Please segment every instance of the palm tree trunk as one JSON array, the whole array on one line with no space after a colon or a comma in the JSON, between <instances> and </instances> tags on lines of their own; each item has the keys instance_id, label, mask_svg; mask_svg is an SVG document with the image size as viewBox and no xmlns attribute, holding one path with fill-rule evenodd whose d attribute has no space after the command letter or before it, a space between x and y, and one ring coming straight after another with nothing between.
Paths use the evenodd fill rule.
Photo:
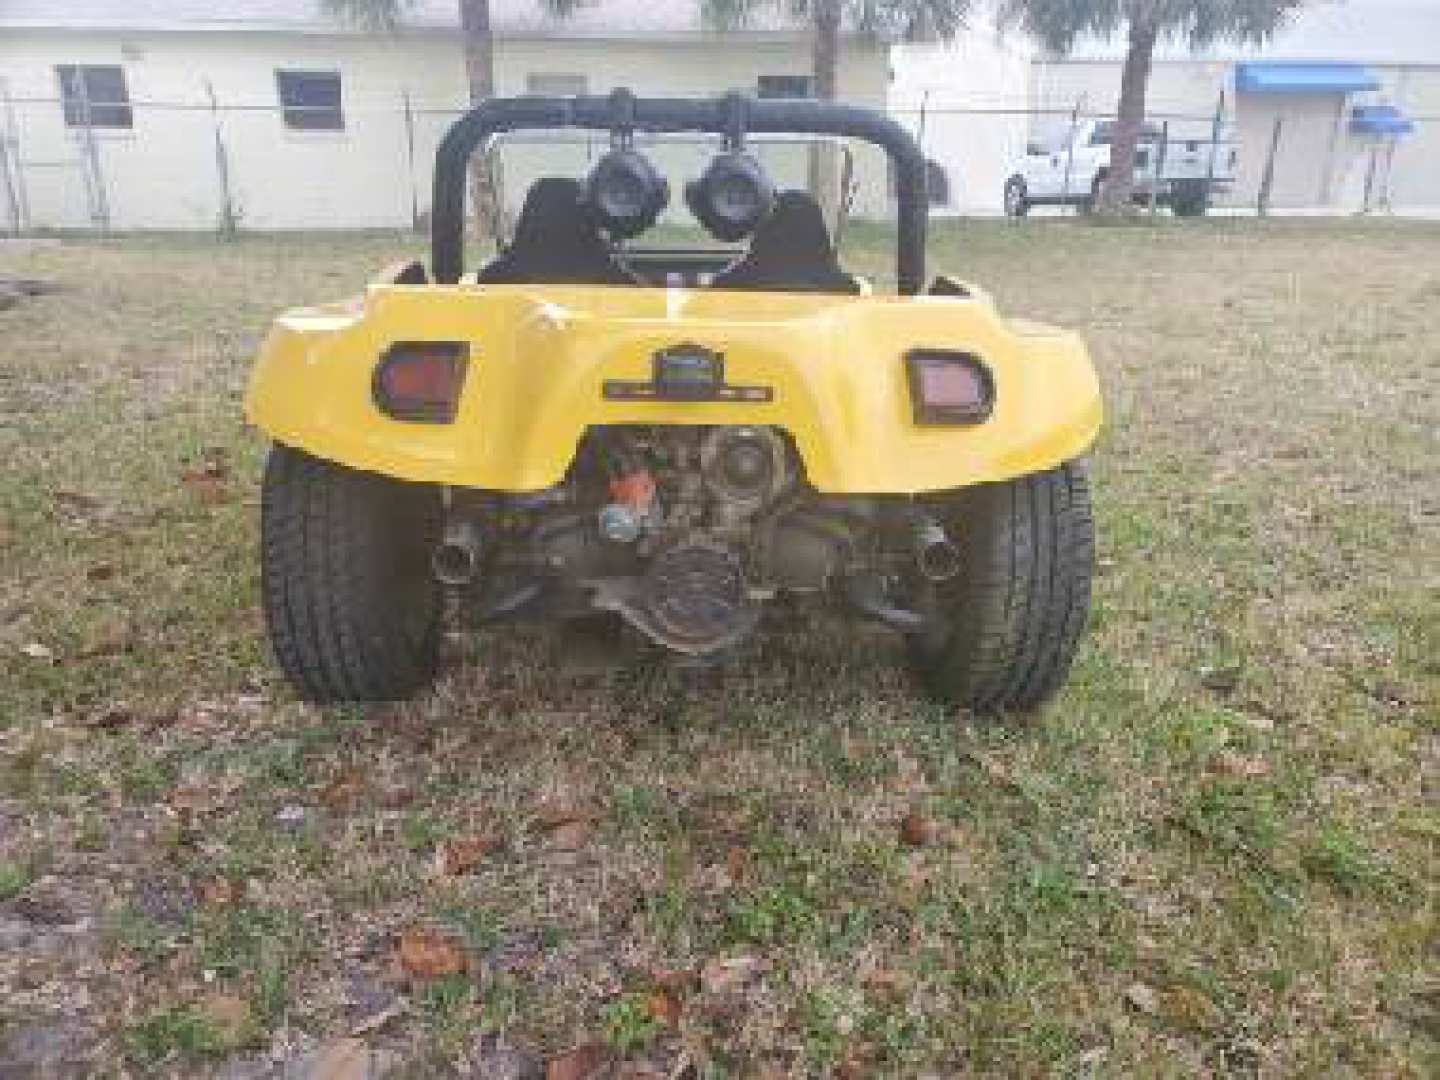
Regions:
<instances>
[{"instance_id":1,"label":"palm tree trunk","mask_svg":"<svg viewBox=\"0 0 1440 1080\"><path fill-rule=\"evenodd\" d=\"M470 103L475 106L494 95L494 55L489 0L459 0L459 14L463 38L465 65Z\"/></svg>"},{"instance_id":2,"label":"palm tree trunk","mask_svg":"<svg viewBox=\"0 0 1440 1080\"><path fill-rule=\"evenodd\" d=\"M842 0L811 0L812 42L812 91L817 100L835 101L838 93L838 70L840 47L840 35L843 13ZM813 145L809 160L809 188L828 218L832 218L838 204L837 180L838 162L834 147L828 144Z\"/></svg>"},{"instance_id":3,"label":"palm tree trunk","mask_svg":"<svg viewBox=\"0 0 1440 1080\"><path fill-rule=\"evenodd\" d=\"M1122 73L1116 124L1111 143L1110 166L1101 196L1100 205L1102 212L1114 214L1127 212L1131 207L1135 181L1135 161L1137 144L1144 120L1146 94L1158 32L1155 24L1142 20L1131 21L1128 36L1128 46Z\"/></svg>"},{"instance_id":4,"label":"palm tree trunk","mask_svg":"<svg viewBox=\"0 0 1440 1080\"><path fill-rule=\"evenodd\" d=\"M839 53L842 12L841 0L813 0L812 78L814 97L826 101L834 101L837 95Z\"/></svg>"},{"instance_id":5,"label":"palm tree trunk","mask_svg":"<svg viewBox=\"0 0 1440 1080\"><path fill-rule=\"evenodd\" d=\"M459 0L459 16L462 34L465 70L470 103L472 107L492 97L495 91L494 50L489 0ZM470 174L471 192L477 232L482 238L499 239L494 234L499 232L499 191L482 147L482 153L472 158Z\"/></svg>"}]
</instances>

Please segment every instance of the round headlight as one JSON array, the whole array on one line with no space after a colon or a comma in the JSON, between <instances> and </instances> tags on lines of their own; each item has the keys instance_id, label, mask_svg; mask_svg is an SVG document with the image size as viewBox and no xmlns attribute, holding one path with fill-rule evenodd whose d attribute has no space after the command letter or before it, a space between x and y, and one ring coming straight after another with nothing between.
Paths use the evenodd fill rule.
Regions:
<instances>
[{"instance_id":1,"label":"round headlight","mask_svg":"<svg viewBox=\"0 0 1440 1080\"><path fill-rule=\"evenodd\" d=\"M755 158L742 152L731 151L717 155L698 179L686 186L686 201L692 213L713 237L726 242L739 240L752 233L770 212L774 199L774 187Z\"/></svg>"},{"instance_id":2,"label":"round headlight","mask_svg":"<svg viewBox=\"0 0 1440 1080\"><path fill-rule=\"evenodd\" d=\"M585 201L601 226L615 239L626 239L636 236L654 224L670 198L668 182L644 156L632 149L622 148L609 151L592 169L586 181Z\"/></svg>"}]
</instances>

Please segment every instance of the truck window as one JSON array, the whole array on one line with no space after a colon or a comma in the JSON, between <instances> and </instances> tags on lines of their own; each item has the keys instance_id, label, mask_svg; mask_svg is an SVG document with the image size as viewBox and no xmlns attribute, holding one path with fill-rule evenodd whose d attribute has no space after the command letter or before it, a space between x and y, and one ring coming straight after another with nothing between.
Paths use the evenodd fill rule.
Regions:
<instances>
[{"instance_id":1,"label":"truck window","mask_svg":"<svg viewBox=\"0 0 1440 1080\"><path fill-rule=\"evenodd\" d=\"M1106 120L1097 122L1089 139L1089 146L1107 146L1111 144L1117 121ZM1157 125L1145 122L1141 127L1138 141L1142 143L1149 142L1158 142L1161 137L1161 128Z\"/></svg>"}]
</instances>

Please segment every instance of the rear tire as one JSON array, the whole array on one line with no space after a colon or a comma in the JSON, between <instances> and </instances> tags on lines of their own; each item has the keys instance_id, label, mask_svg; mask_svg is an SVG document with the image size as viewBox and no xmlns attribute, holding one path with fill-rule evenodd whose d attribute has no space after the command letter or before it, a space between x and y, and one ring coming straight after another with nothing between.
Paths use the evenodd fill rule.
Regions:
<instances>
[{"instance_id":1,"label":"rear tire","mask_svg":"<svg viewBox=\"0 0 1440 1080\"><path fill-rule=\"evenodd\" d=\"M1005 214L1010 217L1018 219L1024 217L1028 214L1031 205L1027 196L1028 190L1023 178L1017 175L1008 179L1005 184L1003 194L1003 203Z\"/></svg>"},{"instance_id":2,"label":"rear tire","mask_svg":"<svg viewBox=\"0 0 1440 1080\"><path fill-rule=\"evenodd\" d=\"M1057 692L1068 674L1089 610L1094 561L1094 528L1085 463L1074 460L1050 471L962 490L930 505L962 550L962 569L956 578L936 586L933 600L936 629L911 639L911 658L928 688L941 699L983 714L1036 709Z\"/></svg>"},{"instance_id":3,"label":"rear tire","mask_svg":"<svg viewBox=\"0 0 1440 1080\"><path fill-rule=\"evenodd\" d=\"M396 700L412 696L431 682L437 666L442 595L430 569L430 556L442 528L443 506L439 487L404 482L338 465L278 444L269 453L262 489L262 590L267 627L278 663L301 697L317 702Z\"/></svg>"}]
</instances>

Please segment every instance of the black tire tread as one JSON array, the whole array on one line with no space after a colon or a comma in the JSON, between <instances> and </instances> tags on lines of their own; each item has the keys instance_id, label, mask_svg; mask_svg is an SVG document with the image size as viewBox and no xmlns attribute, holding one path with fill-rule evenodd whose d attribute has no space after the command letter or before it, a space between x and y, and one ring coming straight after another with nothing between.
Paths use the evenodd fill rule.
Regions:
<instances>
[{"instance_id":1,"label":"black tire tread","mask_svg":"<svg viewBox=\"0 0 1440 1080\"><path fill-rule=\"evenodd\" d=\"M317 702L393 700L409 697L432 681L437 663L441 611L439 589L424 576L416 577L417 560L426 561L439 531L442 510L439 490L346 468L278 444L269 454L262 489L262 590L267 629L278 663L301 697ZM395 611L407 598L420 605L424 626L417 638L407 635ZM397 589L418 589L424 594L398 597Z\"/></svg>"},{"instance_id":2,"label":"black tire tread","mask_svg":"<svg viewBox=\"0 0 1440 1080\"><path fill-rule=\"evenodd\" d=\"M921 673L939 696L980 713L1033 710L1056 693L1067 675L1087 619L1094 563L1094 530L1088 482L1083 462L1073 461L1049 471L1002 483L982 485L956 493L937 507L963 554L961 576L939 590L940 613L949 625L943 633L917 639L912 648Z\"/></svg>"}]
</instances>

